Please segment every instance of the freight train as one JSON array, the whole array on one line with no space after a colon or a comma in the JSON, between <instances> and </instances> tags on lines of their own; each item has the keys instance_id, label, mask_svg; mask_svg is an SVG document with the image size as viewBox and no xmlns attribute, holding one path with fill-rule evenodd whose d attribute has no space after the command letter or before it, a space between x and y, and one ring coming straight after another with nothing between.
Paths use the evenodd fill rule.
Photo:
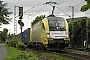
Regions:
<instances>
[{"instance_id":1,"label":"freight train","mask_svg":"<svg viewBox=\"0 0 90 60\"><path fill-rule=\"evenodd\" d=\"M69 34L68 24L67 20L62 17L49 16L45 18L31 26L32 27L27 29L21 34L23 34L22 37L22 42L29 45L31 47L35 47L41 49L56 50L61 50L65 49L65 47L69 46L70 41Z\"/></svg>"}]
</instances>

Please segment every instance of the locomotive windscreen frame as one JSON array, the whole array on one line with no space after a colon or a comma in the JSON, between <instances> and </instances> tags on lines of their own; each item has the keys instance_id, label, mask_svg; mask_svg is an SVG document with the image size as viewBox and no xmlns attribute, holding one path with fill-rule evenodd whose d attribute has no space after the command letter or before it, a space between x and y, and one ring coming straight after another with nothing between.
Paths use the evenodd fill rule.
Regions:
<instances>
[{"instance_id":1,"label":"locomotive windscreen frame","mask_svg":"<svg viewBox=\"0 0 90 60\"><path fill-rule=\"evenodd\" d=\"M51 31L65 31L66 30L65 27L65 23L64 18L60 17L48 17L49 29Z\"/></svg>"}]
</instances>

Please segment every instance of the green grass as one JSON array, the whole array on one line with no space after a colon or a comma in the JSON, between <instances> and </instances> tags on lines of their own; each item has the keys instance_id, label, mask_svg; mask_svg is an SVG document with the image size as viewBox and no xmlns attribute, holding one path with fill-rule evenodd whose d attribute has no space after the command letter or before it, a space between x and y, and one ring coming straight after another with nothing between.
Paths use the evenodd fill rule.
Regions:
<instances>
[{"instance_id":1,"label":"green grass","mask_svg":"<svg viewBox=\"0 0 90 60\"><path fill-rule=\"evenodd\" d=\"M8 50L8 56L3 60L38 60L38 58L34 53L30 52L23 51L19 50L16 48L6 46L7 52Z\"/></svg>"},{"instance_id":2,"label":"green grass","mask_svg":"<svg viewBox=\"0 0 90 60\"><path fill-rule=\"evenodd\" d=\"M22 51L17 49L18 48L8 47L7 45L6 48L8 52L8 56L4 60L45 60L45 59L38 59L38 57L40 57L40 56L45 56L51 59L55 59L55 60L73 60L73 59L69 59L70 58L63 57L55 54L47 53L46 52L40 52L35 55L35 53L34 52L26 52L26 51ZM24 58L21 58L24 57ZM17 58L17 59L14 59ZM38 55L36 56L36 55ZM39 56L37 57L37 56Z\"/></svg>"},{"instance_id":3,"label":"green grass","mask_svg":"<svg viewBox=\"0 0 90 60\"><path fill-rule=\"evenodd\" d=\"M21 51L16 48L6 46L7 52L8 50L8 56L3 60L12 60L16 57L15 56Z\"/></svg>"}]
</instances>

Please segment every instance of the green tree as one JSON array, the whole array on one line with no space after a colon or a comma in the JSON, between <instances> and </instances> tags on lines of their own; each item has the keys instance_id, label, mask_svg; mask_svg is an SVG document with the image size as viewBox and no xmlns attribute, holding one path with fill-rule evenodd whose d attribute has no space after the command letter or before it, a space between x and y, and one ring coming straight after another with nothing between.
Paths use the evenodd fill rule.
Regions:
<instances>
[{"instance_id":1,"label":"green tree","mask_svg":"<svg viewBox=\"0 0 90 60\"><path fill-rule=\"evenodd\" d=\"M84 0L88 3L87 4L82 6L81 9L82 12L87 11L90 7L90 0Z\"/></svg>"},{"instance_id":2,"label":"green tree","mask_svg":"<svg viewBox=\"0 0 90 60\"><path fill-rule=\"evenodd\" d=\"M42 16L38 16L34 19L36 20L33 20L32 25L40 21L44 18L45 18L45 15L40 15Z\"/></svg>"},{"instance_id":3,"label":"green tree","mask_svg":"<svg viewBox=\"0 0 90 60\"><path fill-rule=\"evenodd\" d=\"M9 40L14 40L14 34L10 34L9 32L8 37Z\"/></svg>"},{"instance_id":4,"label":"green tree","mask_svg":"<svg viewBox=\"0 0 90 60\"><path fill-rule=\"evenodd\" d=\"M4 34L7 34L8 33L8 29L4 28L3 31Z\"/></svg>"},{"instance_id":5,"label":"green tree","mask_svg":"<svg viewBox=\"0 0 90 60\"><path fill-rule=\"evenodd\" d=\"M71 41L70 39L71 43L71 46L74 48L83 48L83 41L86 40L86 21L81 19L77 20L73 22L69 22L69 27L70 35Z\"/></svg>"},{"instance_id":6,"label":"green tree","mask_svg":"<svg viewBox=\"0 0 90 60\"><path fill-rule=\"evenodd\" d=\"M3 31L0 32L0 38L1 42L5 42L7 38L8 29L4 28Z\"/></svg>"},{"instance_id":7,"label":"green tree","mask_svg":"<svg viewBox=\"0 0 90 60\"><path fill-rule=\"evenodd\" d=\"M88 42L90 45L90 18L88 18Z\"/></svg>"},{"instance_id":8,"label":"green tree","mask_svg":"<svg viewBox=\"0 0 90 60\"><path fill-rule=\"evenodd\" d=\"M9 8L7 8L7 3L3 2L5 1L0 1L0 25L1 23L5 24L9 24L9 21L11 21L11 17L10 19L9 17L12 12L9 12Z\"/></svg>"},{"instance_id":9,"label":"green tree","mask_svg":"<svg viewBox=\"0 0 90 60\"><path fill-rule=\"evenodd\" d=\"M2 30L1 32L0 30L0 42L3 42L2 38L3 34Z\"/></svg>"}]
</instances>

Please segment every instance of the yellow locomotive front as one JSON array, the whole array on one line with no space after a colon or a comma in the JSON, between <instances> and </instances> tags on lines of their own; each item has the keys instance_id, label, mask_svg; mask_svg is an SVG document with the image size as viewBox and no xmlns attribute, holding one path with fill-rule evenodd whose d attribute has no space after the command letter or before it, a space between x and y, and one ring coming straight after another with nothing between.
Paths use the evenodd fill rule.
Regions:
<instances>
[{"instance_id":1,"label":"yellow locomotive front","mask_svg":"<svg viewBox=\"0 0 90 60\"><path fill-rule=\"evenodd\" d=\"M60 17L48 17L44 19L43 18L42 23L43 28L42 31L45 32L41 34L44 35L43 38L42 42L44 40L43 44L44 44L47 49L52 50L61 50L68 46L70 41L68 28L68 24L66 20L64 18Z\"/></svg>"}]
</instances>

